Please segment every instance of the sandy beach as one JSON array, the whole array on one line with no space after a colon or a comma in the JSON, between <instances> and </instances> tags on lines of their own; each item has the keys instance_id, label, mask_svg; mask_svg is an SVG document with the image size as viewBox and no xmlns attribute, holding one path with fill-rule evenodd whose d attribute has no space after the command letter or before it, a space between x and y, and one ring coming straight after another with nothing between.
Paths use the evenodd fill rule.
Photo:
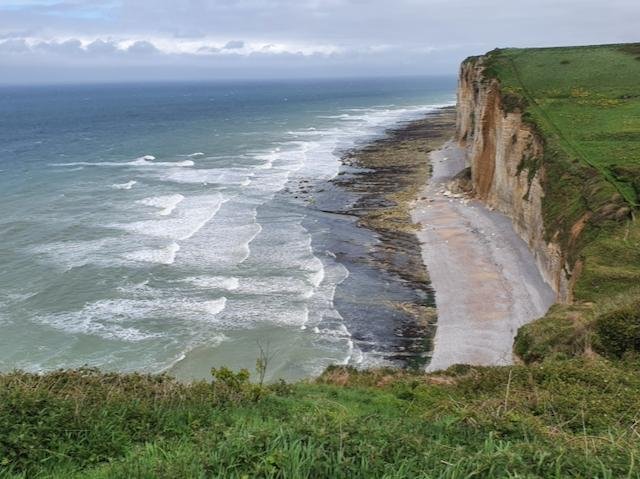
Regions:
<instances>
[{"instance_id":1,"label":"sandy beach","mask_svg":"<svg viewBox=\"0 0 640 479\"><path fill-rule=\"evenodd\" d=\"M432 371L442 369L454 364L496 365L513 363L512 349L513 339L519 327L543 315L554 301L556 295L539 274L533 256L512 227L510 219L499 213L488 209L479 202L455 197L448 192L446 184L465 167L465 152L450 141L441 149L429 153L432 172L411 212L413 220L421 226L417 234L422 246L422 253L436 297L438 316L433 355L427 370Z\"/></svg>"}]
</instances>

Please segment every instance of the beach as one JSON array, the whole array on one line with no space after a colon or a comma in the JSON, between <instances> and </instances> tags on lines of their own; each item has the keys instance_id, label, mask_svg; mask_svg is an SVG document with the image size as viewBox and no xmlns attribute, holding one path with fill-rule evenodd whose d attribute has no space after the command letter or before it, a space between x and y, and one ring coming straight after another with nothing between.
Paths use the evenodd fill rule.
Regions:
<instances>
[{"instance_id":1,"label":"beach","mask_svg":"<svg viewBox=\"0 0 640 479\"><path fill-rule=\"evenodd\" d=\"M322 225L330 224L331 243L326 245L350 272L350 277L338 286L334 306L346 320L356 348L364 358L352 358L351 364L365 366L391 365L436 370L455 364L499 365L513 363L512 344L519 327L543 315L555 299L554 293L541 277L532 254L514 230L509 217L487 208L468 194L449 191L456 176L465 169L465 151L451 141L455 131L455 107L435 109L423 117L388 130L384 136L350 150L342 156L343 167L338 177L308 193L313 196L312 209L323 215Z\"/></svg>"},{"instance_id":2,"label":"beach","mask_svg":"<svg viewBox=\"0 0 640 479\"><path fill-rule=\"evenodd\" d=\"M513 360L512 347L514 338L519 327L544 315L555 299L554 291L544 281L537 268L535 260L524 241L515 232L508 217L485 207L482 203L465 198L459 193L451 193L447 187L452 178L465 168L465 151L449 141L442 149L430 153L431 177L426 179L421 193L412 210L412 219L421 226L418 235L422 245L421 250L435 293L438 316L433 355L427 369L432 371L446 368L454 364L493 365L511 364Z\"/></svg>"}]
</instances>

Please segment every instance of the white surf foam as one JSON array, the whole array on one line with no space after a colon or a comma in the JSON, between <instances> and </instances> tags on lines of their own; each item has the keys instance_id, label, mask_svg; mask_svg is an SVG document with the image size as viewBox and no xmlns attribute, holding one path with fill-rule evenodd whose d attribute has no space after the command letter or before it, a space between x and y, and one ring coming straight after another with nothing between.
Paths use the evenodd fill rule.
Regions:
<instances>
[{"instance_id":1,"label":"white surf foam","mask_svg":"<svg viewBox=\"0 0 640 479\"><path fill-rule=\"evenodd\" d=\"M168 333L158 331L172 325L158 318L166 318L173 323L174 327L186 327L182 322L175 323L176 318L180 321L188 320L195 322L213 322L218 314L224 310L227 302L225 297L209 300L170 297L165 295L158 298L144 299L123 298L99 300L84 306L82 310L41 316L34 318L38 322L69 333L97 336L107 340L116 340L128 342L141 342L165 337ZM155 322L149 319L156 318Z\"/></svg>"},{"instance_id":2,"label":"white surf foam","mask_svg":"<svg viewBox=\"0 0 640 479\"><path fill-rule=\"evenodd\" d=\"M209 289L223 289L231 291L238 289L240 283L239 278L235 277L213 276L200 276L196 277L189 277L180 281L194 285L200 288Z\"/></svg>"},{"instance_id":3,"label":"white surf foam","mask_svg":"<svg viewBox=\"0 0 640 479\"><path fill-rule=\"evenodd\" d=\"M186 160L174 162L160 162L154 161L156 158L150 155L146 155L125 164L135 166L152 166L156 167L160 166L183 167L187 167L194 166L195 163L191 160ZM106 165L106 162L101 164Z\"/></svg>"},{"instance_id":4,"label":"white surf foam","mask_svg":"<svg viewBox=\"0 0 640 479\"><path fill-rule=\"evenodd\" d=\"M174 194L170 195L166 195L154 197L145 198L136 202L147 206L156 207L162 209L158 213L159 215L166 216L170 215L179 203L183 201L186 198L180 194Z\"/></svg>"},{"instance_id":5,"label":"white surf foam","mask_svg":"<svg viewBox=\"0 0 640 479\"><path fill-rule=\"evenodd\" d=\"M269 277L263 277L241 278L238 286L236 290L237 293L255 295L278 295L287 296L294 300L299 299L307 299L313 292L313 287L301 278L271 276Z\"/></svg>"},{"instance_id":6,"label":"white surf foam","mask_svg":"<svg viewBox=\"0 0 640 479\"><path fill-rule=\"evenodd\" d=\"M42 244L28 249L27 251L40 259L46 260L46 262L56 264L61 266L68 270L76 267L80 267L87 264L97 264L103 266L111 266L117 263L117 253L124 253L127 245L123 245L120 238L112 237L105 237L96 240L74 241L55 242Z\"/></svg>"},{"instance_id":7,"label":"white surf foam","mask_svg":"<svg viewBox=\"0 0 640 479\"><path fill-rule=\"evenodd\" d=\"M177 208L177 214L170 218L161 220L146 220L128 223L114 224L110 226L134 233L143 235L170 239L180 241L190 238L214 217L226 199L221 193L211 195L203 195L190 197L181 201Z\"/></svg>"},{"instance_id":8,"label":"white surf foam","mask_svg":"<svg viewBox=\"0 0 640 479\"><path fill-rule=\"evenodd\" d=\"M52 163L51 166L87 166L110 167L170 167L187 167L194 166L195 163L191 160L187 160L172 162L163 162L153 161L157 158L151 155L146 155L127 162L81 162L59 163Z\"/></svg>"},{"instance_id":9,"label":"white surf foam","mask_svg":"<svg viewBox=\"0 0 640 479\"><path fill-rule=\"evenodd\" d=\"M58 330L73 334L81 334L100 337L109 340L118 340L126 342L139 342L161 337L162 333L152 332L146 332L133 326L123 326L117 323L130 314L132 319L135 315L134 311L138 311L137 316L144 314L142 309L129 307L130 302L125 300L102 300L85 306L81 311L62 313L36 318L36 321ZM107 321L107 315L114 319Z\"/></svg>"},{"instance_id":10,"label":"white surf foam","mask_svg":"<svg viewBox=\"0 0 640 479\"><path fill-rule=\"evenodd\" d=\"M261 169L268 169L272 168L275 160L277 160L279 154L282 148L278 147L268 153L256 154L255 157L256 159L264 161L264 163L257 166L256 168Z\"/></svg>"},{"instance_id":11,"label":"white surf foam","mask_svg":"<svg viewBox=\"0 0 640 479\"><path fill-rule=\"evenodd\" d=\"M226 202L212 221L207 224L198 235L183 243L185 252L180 257L182 265L192 268L208 265L214 266L217 271L236 266L245 261L252 253L250 244L260 234L262 227L256 220L256 207L261 203L262 199L253 201L250 194L234 197Z\"/></svg>"},{"instance_id":12,"label":"white surf foam","mask_svg":"<svg viewBox=\"0 0 640 479\"><path fill-rule=\"evenodd\" d=\"M420 118L427 113L443 106L449 106L454 103L412 106L408 107L396 107L392 105L382 105L370 108L362 108L346 109L341 113L334 115L322 115L317 118L332 119L339 123L338 127L331 126L325 129L310 130L306 128L288 132L296 139L282 144L284 150L291 151L289 158L302 160L302 165L296 169L298 176L310 177L316 179L332 179L339 173L341 153L363 142L382 135L386 129L391 128L405 122Z\"/></svg>"},{"instance_id":13,"label":"white surf foam","mask_svg":"<svg viewBox=\"0 0 640 479\"><path fill-rule=\"evenodd\" d=\"M135 261L154 263L169 265L173 264L175 261L176 255L180 249L179 243L173 242L166 247L158 249L145 249L124 254L125 258Z\"/></svg>"},{"instance_id":14,"label":"white surf foam","mask_svg":"<svg viewBox=\"0 0 640 479\"><path fill-rule=\"evenodd\" d=\"M314 256L307 265L305 269L312 271L308 274L309 279L314 287L318 288L317 287L321 284L325 277L325 271L324 266L321 260Z\"/></svg>"},{"instance_id":15,"label":"white surf foam","mask_svg":"<svg viewBox=\"0 0 640 479\"><path fill-rule=\"evenodd\" d=\"M263 295L246 298L232 298L227 302L225 310L216 317L216 323L223 327L236 330L253 328L259 326L272 325L290 327L298 329L307 323L309 319L309 307L302 301L283 301L282 297L271 295Z\"/></svg>"},{"instance_id":16,"label":"white surf foam","mask_svg":"<svg viewBox=\"0 0 640 479\"><path fill-rule=\"evenodd\" d=\"M199 303L199 306L204 314L197 319L199 319L207 321L212 319L219 313L225 309L227 301L227 297L223 297L218 299L206 301Z\"/></svg>"},{"instance_id":17,"label":"white surf foam","mask_svg":"<svg viewBox=\"0 0 640 479\"><path fill-rule=\"evenodd\" d=\"M243 185L255 174L248 169L231 167L233 168L194 169L179 169L173 170L161 177L161 180L179 183L210 185L208 184L218 184L226 186L235 185Z\"/></svg>"},{"instance_id":18,"label":"white surf foam","mask_svg":"<svg viewBox=\"0 0 640 479\"><path fill-rule=\"evenodd\" d=\"M115 184L111 185L112 189L130 190L136 183L137 185L137 181L133 180L120 184Z\"/></svg>"}]
</instances>

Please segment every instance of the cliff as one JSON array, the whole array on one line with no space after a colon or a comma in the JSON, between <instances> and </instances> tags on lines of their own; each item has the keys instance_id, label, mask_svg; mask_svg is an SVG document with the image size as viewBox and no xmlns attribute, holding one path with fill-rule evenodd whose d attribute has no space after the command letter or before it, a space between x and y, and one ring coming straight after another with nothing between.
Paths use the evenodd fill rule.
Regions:
<instances>
[{"instance_id":1,"label":"cliff","mask_svg":"<svg viewBox=\"0 0 640 479\"><path fill-rule=\"evenodd\" d=\"M545 193L543 186L546 170L539 160L544 154L544 142L531 126L523 121L522 112L506 104L499 80L486 77L483 57L468 59L461 66L459 79L457 104L457 140L467 151L467 161L470 166L474 193L477 198L511 218L515 229L534 253L540 272L556 293L558 302L571 302L572 296L574 265L570 264L559 242L552 237L549 241L543 218L542 204Z\"/></svg>"}]
</instances>

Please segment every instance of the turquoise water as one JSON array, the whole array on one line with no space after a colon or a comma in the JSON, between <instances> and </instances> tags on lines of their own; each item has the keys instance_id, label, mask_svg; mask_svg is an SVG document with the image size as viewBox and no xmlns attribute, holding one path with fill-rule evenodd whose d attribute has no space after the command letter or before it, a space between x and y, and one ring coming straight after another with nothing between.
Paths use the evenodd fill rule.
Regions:
<instances>
[{"instance_id":1,"label":"turquoise water","mask_svg":"<svg viewBox=\"0 0 640 479\"><path fill-rule=\"evenodd\" d=\"M290 184L306 180L327 181L340 171L340 152L382 133L384 129L454 100L454 78L417 78L398 80L346 80L293 82L39 87L0 89L0 293L0 370L19 368L32 371L88 365L117 370L169 371L184 378L205 376L211 366L253 367L260 341L277 353L271 363L271 375L292 378L316 374L329 364L363 361L350 335L348 318L343 318L333 305L335 289L349 274L348 267L328 251L314 251L300 201L282 196Z\"/></svg>"}]
</instances>

